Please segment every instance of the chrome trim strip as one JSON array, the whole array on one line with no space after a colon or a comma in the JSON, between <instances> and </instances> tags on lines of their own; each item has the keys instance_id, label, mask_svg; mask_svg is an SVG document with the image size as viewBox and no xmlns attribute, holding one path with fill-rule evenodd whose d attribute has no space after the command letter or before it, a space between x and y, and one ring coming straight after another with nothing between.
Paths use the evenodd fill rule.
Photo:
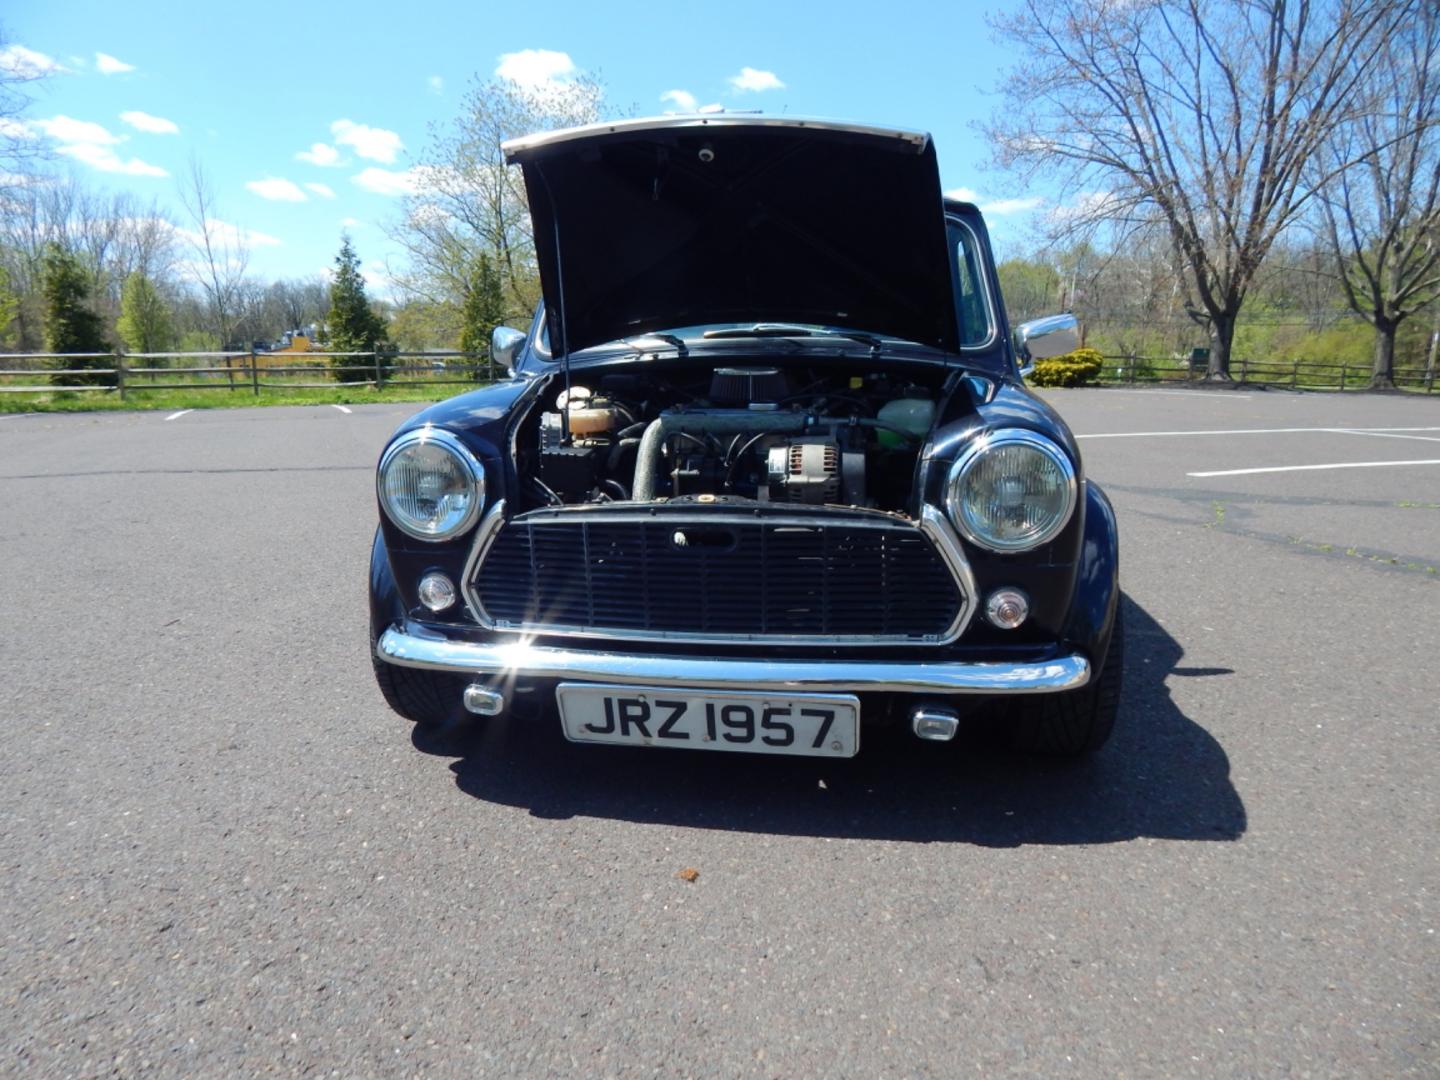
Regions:
<instances>
[{"instance_id":1,"label":"chrome trim strip","mask_svg":"<svg viewBox=\"0 0 1440 1080\"><path fill-rule=\"evenodd\" d=\"M893 138L909 143L918 154L930 144L929 133L812 118L789 116L767 116L750 113L712 113L640 118L596 123L570 128L532 134L504 141L500 146L507 164L513 164L523 154L556 144L611 134L656 132L713 127L759 127L821 130Z\"/></svg>"},{"instance_id":2,"label":"chrome trim strip","mask_svg":"<svg viewBox=\"0 0 1440 1080\"><path fill-rule=\"evenodd\" d=\"M489 510L480 525L462 573L460 588L470 614L477 623L486 629L494 629L493 624L486 613L472 584L477 574L481 560L498 535L505 522L506 500L500 499Z\"/></svg>"},{"instance_id":3,"label":"chrome trim strip","mask_svg":"<svg viewBox=\"0 0 1440 1080\"><path fill-rule=\"evenodd\" d=\"M487 612L475 583L482 561L504 524L504 499L494 505L481 523L464 569L461 590L473 619L484 629L500 633L624 641L693 644L825 645L844 648L883 645L947 646L960 638L978 609L977 585L953 527L942 512L926 504L918 527L907 520L889 516L864 517L849 514L839 517L792 515L758 516L748 513L652 514L647 506L631 511L599 510L541 510L559 520L574 514L576 526L584 522L608 523L662 520L676 525L724 523L749 526L760 522L771 525L819 528L841 521L853 527L918 532L926 536L937 550L962 597L955 617L942 635L930 638L907 635L816 635L679 633L532 623L519 626L498 624Z\"/></svg>"},{"instance_id":4,"label":"chrome trim strip","mask_svg":"<svg viewBox=\"0 0 1440 1080\"><path fill-rule=\"evenodd\" d=\"M930 538L946 563L962 595L962 604L942 643L947 644L960 639L978 608L978 587L971 567L964 555L962 547L950 521L939 509L927 503L922 505L920 530Z\"/></svg>"},{"instance_id":5,"label":"chrome trim strip","mask_svg":"<svg viewBox=\"0 0 1440 1080\"><path fill-rule=\"evenodd\" d=\"M876 692L942 694L1023 694L1056 692L1084 687L1090 679L1090 661L1078 654L1033 663L983 662L824 660L688 657L577 650L512 643L470 643L393 627L383 632L375 648L378 659L414 669L493 676L552 678L680 688L733 688L753 691Z\"/></svg>"}]
</instances>

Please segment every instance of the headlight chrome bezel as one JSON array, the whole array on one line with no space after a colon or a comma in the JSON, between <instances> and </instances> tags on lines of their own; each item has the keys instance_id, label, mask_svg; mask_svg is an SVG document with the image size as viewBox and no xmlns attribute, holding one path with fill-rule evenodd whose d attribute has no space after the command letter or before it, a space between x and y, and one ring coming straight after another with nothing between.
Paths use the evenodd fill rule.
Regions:
<instances>
[{"instance_id":1,"label":"headlight chrome bezel","mask_svg":"<svg viewBox=\"0 0 1440 1080\"><path fill-rule=\"evenodd\" d=\"M486 489L485 471L478 459L453 433L427 425L404 434L393 440L382 456L376 471L376 489L378 501L387 518L407 536L429 542L444 542L464 534L474 526L484 508ZM469 505L459 522L441 531L430 531L416 526L393 508L386 491L387 471L402 451L418 445L433 445L447 452L467 476L472 493Z\"/></svg>"},{"instance_id":2,"label":"headlight chrome bezel","mask_svg":"<svg viewBox=\"0 0 1440 1080\"><path fill-rule=\"evenodd\" d=\"M1030 551L1049 543L1060 534L1073 516L1078 497L1078 482L1076 468L1069 455L1054 441L1034 431L1020 428L1009 428L995 431L979 437L964 450L950 468L945 490L947 517L968 542L984 550L1000 554L1012 554ZM1056 465L1065 480L1064 504L1061 511L1047 527L1037 534L1019 541L1003 541L976 531L961 511L961 488L970 471L983 460L984 456L995 448L1014 444L1021 444L1042 453Z\"/></svg>"}]
</instances>

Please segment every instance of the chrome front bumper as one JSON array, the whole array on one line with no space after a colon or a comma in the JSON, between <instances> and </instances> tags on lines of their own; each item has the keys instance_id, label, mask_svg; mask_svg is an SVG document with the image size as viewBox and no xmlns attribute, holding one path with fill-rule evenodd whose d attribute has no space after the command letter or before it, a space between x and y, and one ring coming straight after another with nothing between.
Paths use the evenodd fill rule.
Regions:
<instances>
[{"instance_id":1,"label":"chrome front bumper","mask_svg":"<svg viewBox=\"0 0 1440 1080\"><path fill-rule=\"evenodd\" d=\"M1090 679L1090 662L1083 656L1071 655L1037 663L764 659L672 656L534 646L521 643L472 643L407 632L393 626L382 634L375 648L379 660L416 669L504 678L554 678L656 687L725 688L774 691L857 692L886 692L916 694L1002 694L1055 692L1083 687Z\"/></svg>"}]
</instances>

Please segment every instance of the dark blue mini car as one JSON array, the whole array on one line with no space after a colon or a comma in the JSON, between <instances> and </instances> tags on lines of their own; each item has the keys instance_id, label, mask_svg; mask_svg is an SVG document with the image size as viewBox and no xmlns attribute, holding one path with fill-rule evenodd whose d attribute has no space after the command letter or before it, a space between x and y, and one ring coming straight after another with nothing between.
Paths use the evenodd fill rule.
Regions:
<instances>
[{"instance_id":1,"label":"dark blue mini car","mask_svg":"<svg viewBox=\"0 0 1440 1080\"><path fill-rule=\"evenodd\" d=\"M544 302L528 331L497 329L492 350L513 377L433 406L406 422L382 452L376 477L380 516L370 571L372 653L379 687L396 712L427 726L515 710L555 721L572 741L833 757L856 755L865 728L901 723L922 739L949 740L972 718L1019 748L1075 756L1099 748L1114 726L1122 670L1115 516L1105 495L1084 477L1079 451L1063 421L1021 383L1022 364L1076 347L1075 320L1063 315L1010 330L980 212L942 197L933 145L926 134L835 123L721 114L631 121L535 135L505 146L525 175Z\"/></svg>"}]
</instances>

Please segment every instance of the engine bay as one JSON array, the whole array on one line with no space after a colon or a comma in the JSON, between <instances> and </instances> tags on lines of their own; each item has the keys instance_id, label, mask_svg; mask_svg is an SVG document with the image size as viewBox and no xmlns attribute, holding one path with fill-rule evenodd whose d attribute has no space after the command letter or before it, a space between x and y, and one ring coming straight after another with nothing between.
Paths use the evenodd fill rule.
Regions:
<instances>
[{"instance_id":1,"label":"engine bay","mask_svg":"<svg viewBox=\"0 0 1440 1080\"><path fill-rule=\"evenodd\" d=\"M552 380L517 432L515 448L526 508L715 497L785 504L855 506L902 512L909 507L919 453L943 407L943 372L798 368L750 361L711 368L692 364L661 371L576 372L567 390Z\"/></svg>"}]
</instances>

